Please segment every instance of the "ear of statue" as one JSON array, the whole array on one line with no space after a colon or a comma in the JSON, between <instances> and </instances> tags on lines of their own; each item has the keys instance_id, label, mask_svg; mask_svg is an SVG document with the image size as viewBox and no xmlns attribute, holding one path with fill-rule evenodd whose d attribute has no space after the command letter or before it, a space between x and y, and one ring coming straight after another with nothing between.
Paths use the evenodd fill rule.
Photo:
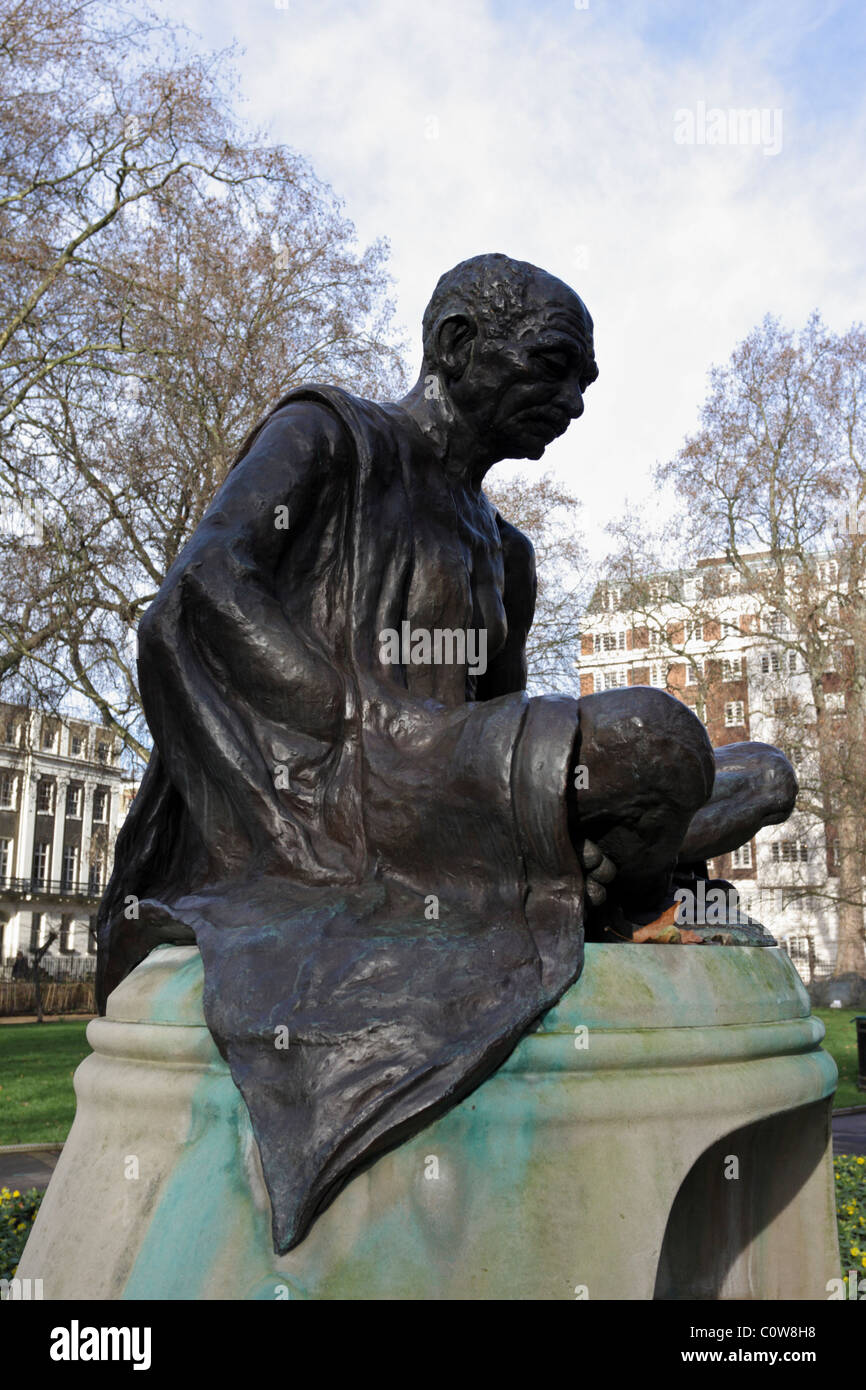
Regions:
<instances>
[{"instance_id":1,"label":"ear of statue","mask_svg":"<svg viewBox=\"0 0 866 1390\"><path fill-rule=\"evenodd\" d=\"M437 329L437 342L439 362L449 378L453 380L459 379L465 371L470 359L472 343L477 334L477 326L471 318L462 314L452 314L442 320Z\"/></svg>"}]
</instances>

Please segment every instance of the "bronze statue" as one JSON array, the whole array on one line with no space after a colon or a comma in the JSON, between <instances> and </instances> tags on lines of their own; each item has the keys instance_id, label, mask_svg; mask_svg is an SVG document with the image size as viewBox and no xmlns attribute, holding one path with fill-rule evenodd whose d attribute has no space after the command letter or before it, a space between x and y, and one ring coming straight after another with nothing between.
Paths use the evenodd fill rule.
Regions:
<instances>
[{"instance_id":1,"label":"bronze statue","mask_svg":"<svg viewBox=\"0 0 866 1390\"><path fill-rule=\"evenodd\" d=\"M783 755L760 744L713 752L702 723L686 706L657 689L633 688L586 697L526 696L525 638L534 614L533 546L485 498L486 471L502 458L535 458L583 412L583 396L597 376L590 314L571 288L537 268L496 254L463 262L441 278L423 318L423 367L415 387L397 404L372 404L325 385L291 391L252 434L140 625L138 671L154 748L139 794L117 842L115 869L100 914L99 1008L112 988L159 942L198 942L205 967L205 1018L248 1105L272 1201L275 1248L287 1251L362 1163L420 1129L482 1082L581 973L586 894L596 910L596 932L616 939L665 914L677 871L744 842L760 827L789 814L797 786Z\"/></svg>"}]
</instances>

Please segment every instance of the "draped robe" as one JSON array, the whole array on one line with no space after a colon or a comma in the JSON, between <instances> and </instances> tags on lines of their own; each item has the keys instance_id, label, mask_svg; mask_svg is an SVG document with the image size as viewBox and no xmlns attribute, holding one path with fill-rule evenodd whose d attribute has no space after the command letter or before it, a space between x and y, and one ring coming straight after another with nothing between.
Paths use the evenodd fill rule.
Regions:
<instances>
[{"instance_id":1,"label":"draped robe","mask_svg":"<svg viewBox=\"0 0 866 1390\"><path fill-rule=\"evenodd\" d=\"M274 1247L281 1254L301 1241L317 1215L364 1164L429 1123L485 1079L580 973L583 957L583 879L568 829L566 785L579 745L578 702L563 696L527 697L524 643L534 604L534 561L530 541L498 515L484 496L448 475L417 426L399 407L375 405L326 386L291 392L252 435L140 624L139 683L155 750L117 843L114 872L100 910L98 996L101 1011L109 991L159 942L197 941L203 959L205 1020L248 1106L272 1206ZM486 629L488 669L473 676L463 665L395 665L383 659L381 634L409 620L412 629Z\"/></svg>"}]
</instances>

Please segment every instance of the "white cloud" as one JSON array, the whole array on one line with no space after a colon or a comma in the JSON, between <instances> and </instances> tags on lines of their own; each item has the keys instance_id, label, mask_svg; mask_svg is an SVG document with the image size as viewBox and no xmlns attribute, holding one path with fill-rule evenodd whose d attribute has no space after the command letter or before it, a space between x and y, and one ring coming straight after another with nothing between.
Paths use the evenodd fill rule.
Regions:
<instances>
[{"instance_id":1,"label":"white cloud","mask_svg":"<svg viewBox=\"0 0 866 1390\"><path fill-rule=\"evenodd\" d=\"M862 298L866 205L861 173L866 106L859 90L827 112L812 109L799 52L839 7L800 3L752 6L704 17L698 34L677 28L696 8L655 4L651 18L669 21L671 42L660 47L644 7L594 0L582 11L567 0L541 7L449 0L429 5L383 0L348 5L327 0L293 0L285 11L266 0L239 8L225 0L174 0L172 10L217 46L236 39L247 49L239 63L249 115L305 154L341 195L365 242L383 233L391 239L398 313L416 343L423 307L440 272L470 254L497 249L542 265L580 290L596 320L600 380L588 392L586 414L544 457L586 499L587 519L595 529L620 511L625 497L646 498L653 463L670 455L696 421L707 371L769 310L797 325L817 305L834 328L845 328ZM675 112L706 107L780 109L783 147L774 156L743 146L680 146L674 142Z\"/></svg>"}]
</instances>

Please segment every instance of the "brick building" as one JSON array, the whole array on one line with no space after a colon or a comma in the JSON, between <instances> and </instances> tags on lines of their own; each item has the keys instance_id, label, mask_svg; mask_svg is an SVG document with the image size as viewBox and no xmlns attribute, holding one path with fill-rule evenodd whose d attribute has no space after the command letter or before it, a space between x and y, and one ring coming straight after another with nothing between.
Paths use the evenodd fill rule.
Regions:
<instances>
[{"instance_id":1,"label":"brick building","mask_svg":"<svg viewBox=\"0 0 866 1390\"><path fill-rule=\"evenodd\" d=\"M581 694L633 685L650 685L664 689L693 707L705 724L714 746L753 739L781 746L792 761L801 781L815 771L808 733L810 683L783 615L771 615L758 634L754 598L739 589L737 572L724 561L702 561L693 569L660 576L640 589L641 612L626 608L624 590L613 584L600 584L584 617L579 666ZM821 820L798 809L786 824L767 828L736 853L719 856L710 866L711 874L735 883L745 910L764 923L786 948L806 981L831 973L835 957L837 922L834 902L834 857ZM800 736L792 737L791 705L803 711Z\"/></svg>"}]
</instances>

